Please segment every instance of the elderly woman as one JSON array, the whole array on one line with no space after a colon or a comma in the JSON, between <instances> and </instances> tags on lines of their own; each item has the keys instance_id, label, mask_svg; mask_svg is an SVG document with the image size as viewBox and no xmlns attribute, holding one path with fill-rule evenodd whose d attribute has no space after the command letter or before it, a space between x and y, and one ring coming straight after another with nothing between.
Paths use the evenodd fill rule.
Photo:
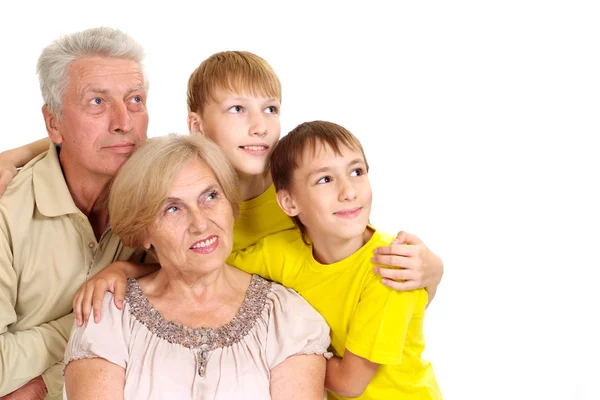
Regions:
<instances>
[{"instance_id":1,"label":"elderly woman","mask_svg":"<svg viewBox=\"0 0 600 400\"><path fill-rule=\"evenodd\" d=\"M324 391L325 357L329 341L329 329L320 315L294 291L227 265L225 261L231 252L234 218L238 211L237 176L219 147L203 137L172 135L148 140L128 161L114 180L109 201L112 229L129 247L143 246L155 255L163 268L138 280L129 279L124 310L117 309L109 292L104 299L101 322L95 323L92 318L85 326L74 328L65 355L66 394L70 400L110 398L137 399L163 398L174 399L322 399Z\"/></svg>"}]
</instances>

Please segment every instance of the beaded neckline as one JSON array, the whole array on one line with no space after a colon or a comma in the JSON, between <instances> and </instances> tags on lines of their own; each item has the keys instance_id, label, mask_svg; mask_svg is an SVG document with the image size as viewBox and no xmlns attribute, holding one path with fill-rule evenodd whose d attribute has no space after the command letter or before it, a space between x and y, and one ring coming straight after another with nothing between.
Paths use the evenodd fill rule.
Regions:
<instances>
[{"instance_id":1,"label":"beaded neckline","mask_svg":"<svg viewBox=\"0 0 600 400\"><path fill-rule=\"evenodd\" d=\"M230 346L242 340L254 326L256 321L263 311L268 294L271 288L271 282L264 279L257 275L253 275L240 308L234 317L226 324L218 328L191 328L182 324L165 320L162 316L151 304L143 293L136 280L131 278L127 280L126 301L129 305L131 314L151 332L167 342L180 345L198 351L198 373L203 377L205 370L208 353L215 349Z\"/></svg>"}]
</instances>

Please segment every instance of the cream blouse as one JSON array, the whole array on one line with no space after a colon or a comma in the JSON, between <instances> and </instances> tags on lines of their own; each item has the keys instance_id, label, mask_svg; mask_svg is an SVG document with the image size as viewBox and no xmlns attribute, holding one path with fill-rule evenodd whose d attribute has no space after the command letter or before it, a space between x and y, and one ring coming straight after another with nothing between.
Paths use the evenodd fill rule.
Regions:
<instances>
[{"instance_id":1,"label":"cream blouse","mask_svg":"<svg viewBox=\"0 0 600 400\"><path fill-rule=\"evenodd\" d=\"M142 292L136 280L129 279L123 311L114 307L113 294L107 293L104 299L101 320L97 325L91 316L87 326L74 327L65 352L65 364L77 359L101 357L125 369L126 378L124 399L270 399L270 370L290 356L300 354L322 354L330 358L327 349L330 343L329 328L322 317L295 291L253 275L241 307L232 320L220 328L192 328L166 320L156 311Z\"/></svg>"}]
</instances>

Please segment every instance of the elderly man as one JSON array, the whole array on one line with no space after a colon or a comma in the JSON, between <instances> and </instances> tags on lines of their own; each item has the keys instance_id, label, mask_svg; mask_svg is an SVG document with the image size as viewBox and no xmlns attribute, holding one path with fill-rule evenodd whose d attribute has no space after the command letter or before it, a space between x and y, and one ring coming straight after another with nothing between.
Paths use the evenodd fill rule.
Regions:
<instances>
[{"instance_id":1,"label":"elderly man","mask_svg":"<svg viewBox=\"0 0 600 400\"><path fill-rule=\"evenodd\" d=\"M63 398L62 358L73 323L71 313L73 296L87 278L115 260L130 259L139 260L143 255L123 246L119 239L112 234L108 222L107 198L110 181L129 156L146 136L148 121L146 106L146 81L142 67L143 48L123 32L107 28L95 28L62 37L44 49L39 59L37 68L44 103L42 110L48 134L53 143L48 150L26 166L13 180L0 200L0 395L0 399Z\"/></svg>"}]
</instances>

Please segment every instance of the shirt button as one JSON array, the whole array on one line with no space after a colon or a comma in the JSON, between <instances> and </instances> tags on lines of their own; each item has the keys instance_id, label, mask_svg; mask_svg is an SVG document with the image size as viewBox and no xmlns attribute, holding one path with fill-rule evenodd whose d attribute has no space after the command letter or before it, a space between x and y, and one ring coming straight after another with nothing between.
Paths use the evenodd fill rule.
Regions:
<instances>
[{"instance_id":1,"label":"shirt button","mask_svg":"<svg viewBox=\"0 0 600 400\"><path fill-rule=\"evenodd\" d=\"M95 247L95 243L94 242L90 242L88 245L89 248L93 248Z\"/></svg>"}]
</instances>

